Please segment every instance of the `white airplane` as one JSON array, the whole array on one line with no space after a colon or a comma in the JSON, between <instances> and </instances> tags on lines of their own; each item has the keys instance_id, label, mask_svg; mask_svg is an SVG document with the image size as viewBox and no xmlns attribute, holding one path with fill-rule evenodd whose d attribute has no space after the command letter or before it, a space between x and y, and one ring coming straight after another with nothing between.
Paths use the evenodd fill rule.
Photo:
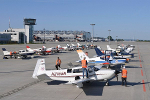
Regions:
<instances>
[{"instance_id":1,"label":"white airplane","mask_svg":"<svg viewBox=\"0 0 150 100\"><path fill-rule=\"evenodd\" d=\"M85 49L82 47L84 46L79 43L77 43L77 50L81 49Z\"/></svg>"},{"instance_id":2,"label":"white airplane","mask_svg":"<svg viewBox=\"0 0 150 100\"><path fill-rule=\"evenodd\" d=\"M4 56L3 58L5 59L9 59L8 58L9 55L11 59L13 56L15 59L18 58L28 58L26 57L30 55L31 56L35 54L35 52L33 51L26 50L22 50L11 52L8 51L4 48L2 48Z\"/></svg>"},{"instance_id":3,"label":"white airplane","mask_svg":"<svg viewBox=\"0 0 150 100\"><path fill-rule=\"evenodd\" d=\"M75 49L68 44L65 45L67 46L63 46L63 47L59 45L56 47L60 50L63 50L68 51L66 50L70 51L73 51Z\"/></svg>"},{"instance_id":4,"label":"white airplane","mask_svg":"<svg viewBox=\"0 0 150 100\"><path fill-rule=\"evenodd\" d=\"M71 43L71 47L74 48L74 50L79 50L79 49L82 49L82 48L78 42L77 45L75 45ZM79 46L78 46L79 45ZM80 47L79 47L80 46Z\"/></svg>"},{"instance_id":5,"label":"white airplane","mask_svg":"<svg viewBox=\"0 0 150 100\"><path fill-rule=\"evenodd\" d=\"M132 57L129 55L114 55L118 53L115 53L113 55L111 50L105 50L105 54L104 52L103 54L99 48L95 48L95 49L97 56L104 58L111 55L113 58L114 59L126 59L126 61L129 61L129 57L130 58ZM108 52L108 53L107 54L107 52Z\"/></svg>"},{"instance_id":6,"label":"white airplane","mask_svg":"<svg viewBox=\"0 0 150 100\"><path fill-rule=\"evenodd\" d=\"M26 49L30 51L33 51L37 53L41 52L42 48L32 49L28 46L26 46Z\"/></svg>"},{"instance_id":7,"label":"white airplane","mask_svg":"<svg viewBox=\"0 0 150 100\"><path fill-rule=\"evenodd\" d=\"M18 54L19 53L18 59L19 58L27 58L27 56L29 56L34 57L32 55L36 54L35 53L34 51L24 50L19 50Z\"/></svg>"},{"instance_id":8,"label":"white airplane","mask_svg":"<svg viewBox=\"0 0 150 100\"><path fill-rule=\"evenodd\" d=\"M116 49L113 49L109 47L111 46L107 45L107 50L112 50L112 53L115 53L116 51Z\"/></svg>"},{"instance_id":9,"label":"white airplane","mask_svg":"<svg viewBox=\"0 0 150 100\"><path fill-rule=\"evenodd\" d=\"M27 50L32 51L33 51L37 54L45 55L48 54L55 52L56 52L57 49L53 47L51 48L47 48L44 46L41 47L43 48L32 49L28 46L26 46Z\"/></svg>"},{"instance_id":10,"label":"white airplane","mask_svg":"<svg viewBox=\"0 0 150 100\"><path fill-rule=\"evenodd\" d=\"M45 65L45 60L43 59L38 59L32 76L33 78L37 79L54 80L63 81L67 81L66 85L67 84L74 84L78 87L83 87L83 82L98 81L106 81L106 85L109 85L108 81L115 76L120 73L119 71L115 70L100 70L100 67L98 68L94 66L89 66L88 69L88 78L83 78L83 74L81 65L80 67L75 67L66 69L56 70L46 70Z\"/></svg>"},{"instance_id":11,"label":"white airplane","mask_svg":"<svg viewBox=\"0 0 150 100\"><path fill-rule=\"evenodd\" d=\"M111 54L109 58L101 59L103 58L99 57L90 58L81 50L77 50L78 55L79 55L80 61L76 61L76 62L80 62L82 59L83 61L84 56L85 57L88 63L100 64L101 65L106 65L108 69L110 66L111 65L116 65L121 64L125 64L126 60L127 59L113 59L111 56Z\"/></svg>"},{"instance_id":12,"label":"white airplane","mask_svg":"<svg viewBox=\"0 0 150 100\"><path fill-rule=\"evenodd\" d=\"M84 57L85 57L88 63L95 63L100 62L98 63L102 65L109 64L107 61L100 59L100 57L89 58L82 50L77 50L77 52L79 56L80 60L76 61L77 62L82 62L80 61L84 59Z\"/></svg>"},{"instance_id":13,"label":"white airplane","mask_svg":"<svg viewBox=\"0 0 150 100\"><path fill-rule=\"evenodd\" d=\"M3 59L8 59L8 57L12 58L14 53L10 51L11 52L8 51L4 48L2 48L3 54L3 56L4 54Z\"/></svg>"},{"instance_id":14,"label":"white airplane","mask_svg":"<svg viewBox=\"0 0 150 100\"><path fill-rule=\"evenodd\" d=\"M129 47L123 48L119 46L119 48L115 49L110 48L109 44L108 46L107 44L107 50L112 50L112 53L118 53L118 55L127 55L131 57L134 55L130 54L130 52L134 49L132 48L127 48Z\"/></svg>"}]
</instances>

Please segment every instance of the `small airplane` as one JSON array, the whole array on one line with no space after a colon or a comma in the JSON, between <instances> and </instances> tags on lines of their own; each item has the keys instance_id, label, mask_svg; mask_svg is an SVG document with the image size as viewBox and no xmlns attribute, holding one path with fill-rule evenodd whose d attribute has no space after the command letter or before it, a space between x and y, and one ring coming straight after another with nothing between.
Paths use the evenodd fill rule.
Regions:
<instances>
[{"instance_id":1,"label":"small airplane","mask_svg":"<svg viewBox=\"0 0 150 100\"><path fill-rule=\"evenodd\" d=\"M67 46L63 46L63 47L59 45L56 47L60 50L63 50L68 51L66 50L71 51L75 50L76 49L72 47L68 44L65 45Z\"/></svg>"},{"instance_id":2,"label":"small airplane","mask_svg":"<svg viewBox=\"0 0 150 100\"><path fill-rule=\"evenodd\" d=\"M118 56L125 56L129 58L135 57L134 56L134 54L131 54L131 51L133 51L133 47L123 45L123 46L118 45L118 49L117 47L115 52L111 52L114 54ZM110 46L109 48L111 49Z\"/></svg>"},{"instance_id":3,"label":"small airplane","mask_svg":"<svg viewBox=\"0 0 150 100\"><path fill-rule=\"evenodd\" d=\"M68 81L67 82L66 84L73 84L80 88L83 87L83 82L98 81L106 81L106 85L109 85L109 82L108 81L118 74L121 73L117 70L101 70L101 67L97 66L99 67L93 66L88 66L88 78L83 78L82 66L65 69L57 70L46 70L45 65L45 59L38 59L33 73L32 78L36 79L49 80Z\"/></svg>"},{"instance_id":4,"label":"small airplane","mask_svg":"<svg viewBox=\"0 0 150 100\"><path fill-rule=\"evenodd\" d=\"M34 51L24 50L19 50L18 54L19 53L18 59L19 58L28 58L26 57L30 55L32 57L33 54L34 56L35 52Z\"/></svg>"},{"instance_id":5,"label":"small airplane","mask_svg":"<svg viewBox=\"0 0 150 100\"><path fill-rule=\"evenodd\" d=\"M112 53L115 53L116 51L116 49L113 49L109 47L111 46L107 45L107 50L112 50Z\"/></svg>"},{"instance_id":6,"label":"small airplane","mask_svg":"<svg viewBox=\"0 0 150 100\"><path fill-rule=\"evenodd\" d=\"M101 65L104 65L109 64L106 60L100 59L100 57L89 58L82 50L77 50L77 52L79 56L80 60L76 61L77 62L81 62L81 59L82 61L84 57L85 57L88 63L97 63Z\"/></svg>"},{"instance_id":7,"label":"small airplane","mask_svg":"<svg viewBox=\"0 0 150 100\"><path fill-rule=\"evenodd\" d=\"M83 61L84 56L89 64L90 63L91 63L103 65L107 66L108 69L110 66L110 65L114 65L123 64L126 62L126 59L114 59L110 56L112 55L109 55L110 57L106 59L107 58L103 59L100 57L89 58L82 50L77 50L78 56L79 54L80 61L75 61L77 62L81 62L82 59Z\"/></svg>"},{"instance_id":8,"label":"small airplane","mask_svg":"<svg viewBox=\"0 0 150 100\"><path fill-rule=\"evenodd\" d=\"M118 47L119 48L113 49L109 47L111 46L107 45L107 50L112 50L114 54L114 51L116 53L120 53L126 55L128 55L132 50L133 52L133 47L127 46L123 46L122 48L119 44Z\"/></svg>"},{"instance_id":9,"label":"small airplane","mask_svg":"<svg viewBox=\"0 0 150 100\"><path fill-rule=\"evenodd\" d=\"M65 49L59 45L56 47L58 50L62 50L61 51Z\"/></svg>"},{"instance_id":10,"label":"small airplane","mask_svg":"<svg viewBox=\"0 0 150 100\"><path fill-rule=\"evenodd\" d=\"M2 48L4 56L3 58L5 59L9 59L8 58L9 55L11 59L13 56L15 59L18 58L27 58L28 55L34 55L36 53L33 51L25 50L21 50L12 52L10 51L11 52L8 51L4 48Z\"/></svg>"},{"instance_id":11,"label":"small airplane","mask_svg":"<svg viewBox=\"0 0 150 100\"><path fill-rule=\"evenodd\" d=\"M111 50L105 50L105 54L101 52L102 51L97 48L95 48L95 49L97 56L104 58L111 55L113 58L114 59L126 59L126 61L129 61L130 55L114 55ZM108 52L108 53L107 54L107 52Z\"/></svg>"},{"instance_id":12,"label":"small airplane","mask_svg":"<svg viewBox=\"0 0 150 100\"><path fill-rule=\"evenodd\" d=\"M78 43L76 44L78 45L75 45L71 43L71 47L75 49L73 50L76 50L83 49L81 45Z\"/></svg>"},{"instance_id":13,"label":"small airplane","mask_svg":"<svg viewBox=\"0 0 150 100\"><path fill-rule=\"evenodd\" d=\"M4 54L3 59L8 59L8 57L12 58L14 54L14 53L10 51L11 52L8 51L4 48L2 48L3 54Z\"/></svg>"},{"instance_id":14,"label":"small airplane","mask_svg":"<svg viewBox=\"0 0 150 100\"><path fill-rule=\"evenodd\" d=\"M27 50L32 51L33 51L37 54L45 55L48 54L55 52L56 52L56 48L51 47L53 48L47 48L44 46L41 47L43 48L32 49L28 46L26 46Z\"/></svg>"}]
</instances>

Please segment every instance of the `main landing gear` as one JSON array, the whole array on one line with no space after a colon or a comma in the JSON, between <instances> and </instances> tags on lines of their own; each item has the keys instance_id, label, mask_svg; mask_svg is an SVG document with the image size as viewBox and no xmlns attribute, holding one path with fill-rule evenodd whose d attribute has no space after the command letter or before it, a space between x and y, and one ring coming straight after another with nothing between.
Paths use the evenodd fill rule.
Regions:
<instances>
[{"instance_id":1,"label":"main landing gear","mask_svg":"<svg viewBox=\"0 0 150 100\"><path fill-rule=\"evenodd\" d=\"M109 86L109 82L107 80L105 84L107 86Z\"/></svg>"}]
</instances>

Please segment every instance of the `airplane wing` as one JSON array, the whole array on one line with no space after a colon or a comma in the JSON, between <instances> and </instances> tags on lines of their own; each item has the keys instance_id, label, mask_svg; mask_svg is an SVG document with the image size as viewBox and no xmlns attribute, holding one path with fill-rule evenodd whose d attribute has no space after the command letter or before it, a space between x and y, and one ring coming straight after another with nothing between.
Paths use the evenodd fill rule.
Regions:
<instances>
[{"instance_id":1,"label":"airplane wing","mask_svg":"<svg viewBox=\"0 0 150 100\"><path fill-rule=\"evenodd\" d=\"M99 63L104 64L102 63L107 63L107 61L92 61L87 63Z\"/></svg>"},{"instance_id":2,"label":"airplane wing","mask_svg":"<svg viewBox=\"0 0 150 100\"><path fill-rule=\"evenodd\" d=\"M81 60L78 60L75 62L80 63L81 63Z\"/></svg>"}]
</instances>

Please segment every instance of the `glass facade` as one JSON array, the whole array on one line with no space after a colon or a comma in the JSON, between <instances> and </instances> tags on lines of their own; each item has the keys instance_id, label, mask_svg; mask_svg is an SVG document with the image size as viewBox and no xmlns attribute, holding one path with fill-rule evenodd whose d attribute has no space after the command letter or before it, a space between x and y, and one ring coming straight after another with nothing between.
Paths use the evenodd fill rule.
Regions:
<instances>
[{"instance_id":1,"label":"glass facade","mask_svg":"<svg viewBox=\"0 0 150 100\"><path fill-rule=\"evenodd\" d=\"M33 33L34 29L33 25L29 25L29 43L32 43L33 41Z\"/></svg>"}]
</instances>

